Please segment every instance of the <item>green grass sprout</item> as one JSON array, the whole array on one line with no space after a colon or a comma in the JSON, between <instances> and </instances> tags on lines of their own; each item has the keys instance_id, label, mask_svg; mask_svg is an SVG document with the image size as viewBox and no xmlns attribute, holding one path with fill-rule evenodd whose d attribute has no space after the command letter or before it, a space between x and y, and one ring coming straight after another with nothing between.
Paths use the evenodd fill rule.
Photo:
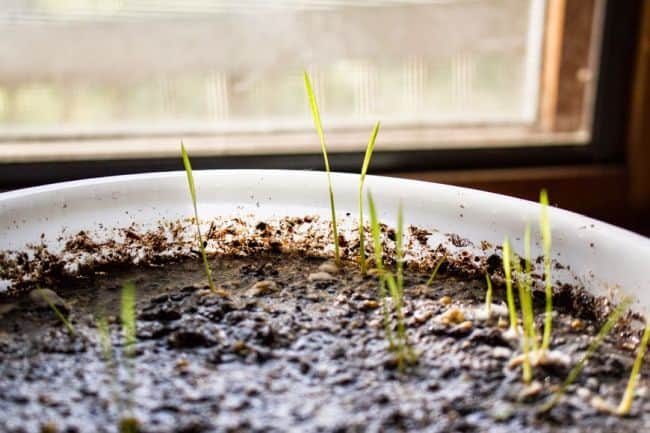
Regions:
<instances>
[{"instance_id":1,"label":"green grass sprout","mask_svg":"<svg viewBox=\"0 0 650 433\"><path fill-rule=\"evenodd\" d=\"M446 255L443 255L440 259L436 264L429 279L427 280L426 285L428 287L432 284L441 266L445 261L446 259Z\"/></svg>"},{"instance_id":2,"label":"green grass sprout","mask_svg":"<svg viewBox=\"0 0 650 433\"><path fill-rule=\"evenodd\" d=\"M568 388L580 374L582 370L593 353L597 350L611 330L616 324L621 316L628 308L632 302L631 298L626 298L611 312L606 321L579 361L570 371L566 379L561 387L540 409L541 412L548 412L558 403Z\"/></svg>"},{"instance_id":3,"label":"green grass sprout","mask_svg":"<svg viewBox=\"0 0 650 433\"><path fill-rule=\"evenodd\" d=\"M380 282L380 296L382 300L381 304L384 311L386 334L389 338L389 345L396 353L397 364L399 372L404 372L407 364L412 364L416 362L416 357L408 341L403 310L403 263L404 259L403 242L403 211L401 203L398 209L396 237L395 243L396 259L396 270L395 275L385 269L383 264L379 222L377 216L376 208L370 192L368 192L368 201L371 224L371 229L376 265ZM392 333L392 325L390 319L391 314L388 310L386 302L386 291L383 285L387 285L389 290L396 319L397 340L396 345Z\"/></svg>"},{"instance_id":4,"label":"green grass sprout","mask_svg":"<svg viewBox=\"0 0 650 433\"><path fill-rule=\"evenodd\" d=\"M493 292L492 283L490 278L488 274L486 273L485 278L486 276L486 282L487 286L486 297L485 301L486 307L487 318L489 319L491 317L492 309L492 304Z\"/></svg>"},{"instance_id":5,"label":"green grass sprout","mask_svg":"<svg viewBox=\"0 0 650 433\"><path fill-rule=\"evenodd\" d=\"M406 333L404 314L403 310L404 300L404 235L403 206L401 202L398 208L396 238L396 281L395 294L390 294L396 301L394 302L397 318L398 340L400 344L400 349L398 361L401 364L400 371L404 371L404 363L412 364L416 361L416 357L409 342ZM389 289L392 287L391 278L389 278Z\"/></svg>"},{"instance_id":6,"label":"green grass sprout","mask_svg":"<svg viewBox=\"0 0 650 433\"><path fill-rule=\"evenodd\" d=\"M509 239L506 237L503 243L502 258L506 287L506 294L509 314L510 326L510 330L517 333L517 316L512 287L512 271L511 262L512 252Z\"/></svg>"},{"instance_id":7,"label":"green grass sprout","mask_svg":"<svg viewBox=\"0 0 650 433\"><path fill-rule=\"evenodd\" d=\"M360 176L359 183L359 252L360 250L359 261L362 274L365 275L367 271L365 244L365 236L363 206L363 190L365 179L367 173L374 148L375 142L380 126L380 122L377 122L371 134L365 153Z\"/></svg>"},{"instance_id":8,"label":"green grass sprout","mask_svg":"<svg viewBox=\"0 0 650 433\"><path fill-rule=\"evenodd\" d=\"M404 262L403 239L403 207L401 202L398 207L397 220L397 226L395 234L395 276L395 285L396 293L399 297L398 302L401 302L403 295L403 266Z\"/></svg>"},{"instance_id":9,"label":"green grass sprout","mask_svg":"<svg viewBox=\"0 0 650 433\"><path fill-rule=\"evenodd\" d=\"M642 365L642 363L650 336L650 322L648 322L645 328L637 353L637 354L628 382L625 392L615 412L622 417L630 413L637 383Z\"/></svg>"},{"instance_id":10,"label":"green grass sprout","mask_svg":"<svg viewBox=\"0 0 650 433\"><path fill-rule=\"evenodd\" d=\"M125 352L128 357L132 357L134 354L134 350L136 339L136 313L135 309L136 295L135 285L131 282L127 282L122 286L121 301L121 319L123 334L125 341Z\"/></svg>"},{"instance_id":11,"label":"green grass sprout","mask_svg":"<svg viewBox=\"0 0 650 433\"><path fill-rule=\"evenodd\" d=\"M540 203L541 207L540 222L540 228L542 240L544 261L545 289L546 300L544 326L542 345L542 351L549 350L552 326L552 294L551 259L551 231L548 213L548 209L549 203L547 191L543 188L540 193Z\"/></svg>"},{"instance_id":12,"label":"green grass sprout","mask_svg":"<svg viewBox=\"0 0 650 433\"><path fill-rule=\"evenodd\" d=\"M106 318L101 318L97 320L97 328L99 332L100 344L102 351L102 356L106 364L107 370L111 378L111 388L112 398L117 407L118 414L125 411L124 406L127 406L126 415L120 415L118 422L117 431L120 433L137 433L138 429L138 423L137 419L130 415L131 401L126 398L121 398L118 386L118 382L117 363L113 353L110 331Z\"/></svg>"},{"instance_id":13,"label":"green grass sprout","mask_svg":"<svg viewBox=\"0 0 650 433\"><path fill-rule=\"evenodd\" d=\"M522 308L522 315L524 318L524 325L527 330L528 338L532 348L536 353L539 352L539 348L535 326L532 293L532 289L533 285L532 280L532 268L531 245L531 228L529 224L526 225L524 236L524 247L525 273L523 277L524 287L524 301L526 312L525 314Z\"/></svg>"},{"instance_id":14,"label":"green grass sprout","mask_svg":"<svg viewBox=\"0 0 650 433\"><path fill-rule=\"evenodd\" d=\"M101 318L97 320L97 327L99 331L100 339L100 345L102 349L102 355L104 359L107 363L112 360L112 347L109 328L106 318Z\"/></svg>"},{"instance_id":15,"label":"green grass sprout","mask_svg":"<svg viewBox=\"0 0 650 433\"><path fill-rule=\"evenodd\" d=\"M135 285L131 282L127 282L122 286L121 301L121 322L123 335L125 340L124 353L127 359L126 367L128 372L129 380L129 384L128 389L131 390L135 382L133 365L131 361L135 355L136 331L136 290ZM132 410L133 402L131 398L125 399L128 408L126 415L121 417L119 421L118 428L120 433L137 433L138 422L136 418L132 416ZM129 391L127 395L131 395L131 391Z\"/></svg>"},{"instance_id":16,"label":"green grass sprout","mask_svg":"<svg viewBox=\"0 0 650 433\"><path fill-rule=\"evenodd\" d=\"M74 328L65 316L59 309L55 304L53 300L47 291L38 287L37 290L41 293L41 297L49 306L53 311L57 317L63 324L71 335L76 335Z\"/></svg>"},{"instance_id":17,"label":"green grass sprout","mask_svg":"<svg viewBox=\"0 0 650 433\"><path fill-rule=\"evenodd\" d=\"M183 143L181 143L181 150L184 167L187 175L188 184L189 188L194 211L199 247L203 262L210 290L214 293L218 293L213 280L206 253L200 228L200 223L198 214L196 190L191 163L188 155Z\"/></svg>"},{"instance_id":18,"label":"green grass sprout","mask_svg":"<svg viewBox=\"0 0 650 433\"><path fill-rule=\"evenodd\" d=\"M527 224L525 229L524 238L524 269L522 274L519 262L518 257L513 257L513 263L518 264L515 268L519 274L518 282L521 308L524 327L525 332L528 339L531 344L531 348L536 352L539 350L538 346L534 320L534 314L532 296L532 272L531 249L531 226Z\"/></svg>"},{"instance_id":19,"label":"green grass sprout","mask_svg":"<svg viewBox=\"0 0 650 433\"><path fill-rule=\"evenodd\" d=\"M305 70L304 75L304 82L314 123L319 139L324 160L325 167L327 175L329 198L332 222L332 226L335 250L335 261L337 265L340 265L341 260L336 215L335 204L331 177L331 173L324 134L316 98L307 72Z\"/></svg>"},{"instance_id":20,"label":"green grass sprout","mask_svg":"<svg viewBox=\"0 0 650 433\"><path fill-rule=\"evenodd\" d=\"M384 273L382 251L383 251L381 239L380 228L375 205L371 193L368 191L368 203L370 218L372 241L373 239L373 248L375 259L375 266L378 271L379 287L379 296L383 315L385 332L389 344L389 348L392 350L396 347L393 338L389 313L386 301L386 277Z\"/></svg>"},{"instance_id":21,"label":"green grass sprout","mask_svg":"<svg viewBox=\"0 0 650 433\"><path fill-rule=\"evenodd\" d=\"M103 317L98 319L96 324L99 332L99 340L102 352L102 356L106 365L108 373L111 377L111 391L113 400L119 407L120 403L120 395L117 387L118 383L117 370L116 362L114 357L109 326L106 318Z\"/></svg>"},{"instance_id":22,"label":"green grass sprout","mask_svg":"<svg viewBox=\"0 0 650 433\"><path fill-rule=\"evenodd\" d=\"M524 237L525 265L523 273L522 271L519 257L512 252L511 260L515 271L517 275L517 283L523 322L524 334L522 339L524 360L523 365L523 379L525 383L529 383L532 379L531 356L531 351L537 352L537 347L536 334L534 326L534 315L532 305L531 285L532 285L531 273L532 265L530 259L531 240L530 229L530 225L526 225Z\"/></svg>"}]
</instances>

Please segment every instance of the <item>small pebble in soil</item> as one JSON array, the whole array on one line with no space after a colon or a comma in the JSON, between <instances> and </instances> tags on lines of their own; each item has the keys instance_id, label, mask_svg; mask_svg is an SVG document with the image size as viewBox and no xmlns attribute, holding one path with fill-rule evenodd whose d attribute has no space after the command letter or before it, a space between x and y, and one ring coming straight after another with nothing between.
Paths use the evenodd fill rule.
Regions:
<instances>
[{"instance_id":1,"label":"small pebble in soil","mask_svg":"<svg viewBox=\"0 0 650 433\"><path fill-rule=\"evenodd\" d=\"M328 261L323 263L318 267L318 271L324 272L330 274L335 274L339 272L339 267L334 263Z\"/></svg>"},{"instance_id":2,"label":"small pebble in soil","mask_svg":"<svg viewBox=\"0 0 650 433\"><path fill-rule=\"evenodd\" d=\"M330 274L330 273L322 271L321 271L309 274L308 279L311 282L328 281L332 281L336 279Z\"/></svg>"},{"instance_id":3,"label":"small pebble in soil","mask_svg":"<svg viewBox=\"0 0 650 433\"><path fill-rule=\"evenodd\" d=\"M365 300L359 304L359 309L363 311L368 311L373 310L379 308L379 304L377 301L373 300Z\"/></svg>"},{"instance_id":4,"label":"small pebble in soil","mask_svg":"<svg viewBox=\"0 0 650 433\"><path fill-rule=\"evenodd\" d=\"M522 389L518 395L518 401L525 401L529 399L538 395L543 389L543 385L537 381L533 381Z\"/></svg>"},{"instance_id":5,"label":"small pebble in soil","mask_svg":"<svg viewBox=\"0 0 650 433\"><path fill-rule=\"evenodd\" d=\"M465 321L465 316L464 311L457 307L451 307L443 313L438 316L437 319L440 323L447 325L455 324L459 324Z\"/></svg>"},{"instance_id":6,"label":"small pebble in soil","mask_svg":"<svg viewBox=\"0 0 650 433\"><path fill-rule=\"evenodd\" d=\"M492 357L499 359L506 359L510 358L512 354L512 350L509 349L505 347L497 346L492 349Z\"/></svg>"},{"instance_id":7,"label":"small pebble in soil","mask_svg":"<svg viewBox=\"0 0 650 433\"><path fill-rule=\"evenodd\" d=\"M583 329L584 329L584 324L582 320L580 319L575 319L571 322L570 327L575 331L579 331Z\"/></svg>"},{"instance_id":8,"label":"small pebble in soil","mask_svg":"<svg viewBox=\"0 0 650 433\"><path fill-rule=\"evenodd\" d=\"M35 289L29 292L29 297L32 301L35 306L42 308L48 308L52 305L61 308L67 308L67 304L57 293L52 290L48 289Z\"/></svg>"},{"instance_id":9,"label":"small pebble in soil","mask_svg":"<svg viewBox=\"0 0 650 433\"><path fill-rule=\"evenodd\" d=\"M263 296L268 294L276 290L277 290L277 285L274 281L270 280L264 280L255 283L251 286L247 292L248 296Z\"/></svg>"}]
</instances>

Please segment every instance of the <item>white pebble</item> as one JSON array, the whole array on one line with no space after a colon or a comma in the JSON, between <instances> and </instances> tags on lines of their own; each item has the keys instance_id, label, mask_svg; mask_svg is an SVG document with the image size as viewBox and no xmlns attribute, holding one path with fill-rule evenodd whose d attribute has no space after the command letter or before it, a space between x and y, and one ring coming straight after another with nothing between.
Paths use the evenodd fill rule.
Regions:
<instances>
[{"instance_id":1,"label":"white pebble","mask_svg":"<svg viewBox=\"0 0 650 433\"><path fill-rule=\"evenodd\" d=\"M323 262L318 268L318 270L326 273L333 274L337 273L339 272L339 268L334 263L330 262Z\"/></svg>"},{"instance_id":2,"label":"white pebble","mask_svg":"<svg viewBox=\"0 0 650 433\"><path fill-rule=\"evenodd\" d=\"M308 279L310 282L325 281L331 281L335 279L332 275L326 272L320 271L322 272L317 272L309 274Z\"/></svg>"}]
</instances>

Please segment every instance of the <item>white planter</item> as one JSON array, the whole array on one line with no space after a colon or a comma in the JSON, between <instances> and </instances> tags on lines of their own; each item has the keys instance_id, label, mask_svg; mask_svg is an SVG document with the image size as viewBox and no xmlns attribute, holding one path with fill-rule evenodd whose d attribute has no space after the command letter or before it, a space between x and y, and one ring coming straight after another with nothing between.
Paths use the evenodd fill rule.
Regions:
<instances>
[{"instance_id":1,"label":"white planter","mask_svg":"<svg viewBox=\"0 0 650 433\"><path fill-rule=\"evenodd\" d=\"M138 222L143 228L155 226L160 220L173 220L192 216L192 208L184 171L113 177L62 183L0 194L0 250L24 250L28 244L38 243L43 235L48 248L54 251L61 248L58 236L85 230L91 233L101 227L125 227ZM406 223L427 229L435 228L442 233L456 233L478 245L482 240L499 245L508 234L518 252L522 252L521 240L526 222L531 222L533 229L533 239L538 240L539 206L535 203L474 190L443 185L384 177L368 176L365 187L373 193L381 219L389 225L394 225L398 203L403 202ZM571 269L572 277L566 272L554 275L559 279L578 280L594 293L600 295L613 291L618 295L632 295L638 303L635 308L645 310L650 306L650 248L650 239L587 217L554 208L550 210L554 258ZM326 174L321 172L241 170L195 171L200 215L204 220L216 215L236 215L253 214L259 219L289 216L320 215L329 219ZM336 173L332 175L339 219L352 221L358 213L358 175ZM533 245L533 256L541 254L539 245Z\"/></svg>"}]
</instances>

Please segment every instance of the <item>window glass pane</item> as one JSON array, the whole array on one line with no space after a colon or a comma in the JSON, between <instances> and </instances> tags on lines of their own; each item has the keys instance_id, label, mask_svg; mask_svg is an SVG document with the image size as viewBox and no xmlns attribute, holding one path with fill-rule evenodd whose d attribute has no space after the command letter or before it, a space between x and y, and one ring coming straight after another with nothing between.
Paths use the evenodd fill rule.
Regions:
<instances>
[{"instance_id":1,"label":"window glass pane","mask_svg":"<svg viewBox=\"0 0 650 433\"><path fill-rule=\"evenodd\" d=\"M18 143L26 137L100 137L122 134L210 135L284 132L305 133L312 128L301 75L305 68L312 77L327 130L334 134L329 142L334 149L349 150L362 147L364 140L336 135L337 131L365 131L378 118L386 128L401 131L390 142L397 147L428 147L463 146L481 135L465 136L464 128L495 128L496 137L481 144L487 146L527 138L541 142L556 140L538 134L555 132L554 127L541 128L540 113L545 92L542 81L549 25L548 0L64 0L5 0L0 10L0 141ZM569 132L574 141L584 141L587 135L581 103ZM314 140L280 140L288 151L300 150ZM578 99L586 99L590 86L576 87ZM591 46L590 23L595 20L588 17L586 45ZM418 128L442 129L441 134L418 132ZM591 77L585 54L582 76ZM222 145L237 150L233 140Z\"/></svg>"}]
</instances>

